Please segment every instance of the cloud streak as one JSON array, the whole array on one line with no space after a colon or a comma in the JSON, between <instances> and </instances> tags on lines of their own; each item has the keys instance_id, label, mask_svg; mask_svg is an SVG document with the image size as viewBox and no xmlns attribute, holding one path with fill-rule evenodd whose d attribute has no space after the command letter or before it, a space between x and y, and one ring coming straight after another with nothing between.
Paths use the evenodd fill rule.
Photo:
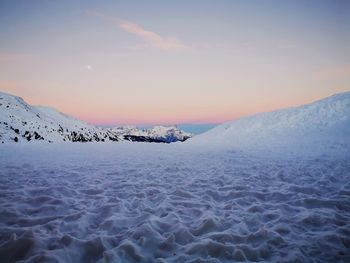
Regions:
<instances>
[{"instance_id":1,"label":"cloud streak","mask_svg":"<svg viewBox=\"0 0 350 263\"><path fill-rule=\"evenodd\" d=\"M88 11L88 14L99 17L112 22L120 29L124 31L137 36L152 46L161 50L178 50L185 49L188 47L181 43L177 39L164 37L152 31L146 29L140 25L126 20L111 16L106 15L95 11Z\"/></svg>"}]
</instances>

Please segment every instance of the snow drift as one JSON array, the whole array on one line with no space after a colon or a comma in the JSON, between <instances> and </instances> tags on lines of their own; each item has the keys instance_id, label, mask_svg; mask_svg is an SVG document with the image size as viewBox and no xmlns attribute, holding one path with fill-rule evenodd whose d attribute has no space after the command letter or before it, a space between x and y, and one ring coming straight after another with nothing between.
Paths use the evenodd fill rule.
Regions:
<instances>
[{"instance_id":1,"label":"snow drift","mask_svg":"<svg viewBox=\"0 0 350 263\"><path fill-rule=\"evenodd\" d=\"M191 143L198 145L204 145L217 148L253 148L258 149L276 147L297 147L308 148L311 144L313 149L321 147L349 147L350 123L350 92L344 92L306 105L268 112L246 117L223 124L207 132L192 139Z\"/></svg>"}]
</instances>

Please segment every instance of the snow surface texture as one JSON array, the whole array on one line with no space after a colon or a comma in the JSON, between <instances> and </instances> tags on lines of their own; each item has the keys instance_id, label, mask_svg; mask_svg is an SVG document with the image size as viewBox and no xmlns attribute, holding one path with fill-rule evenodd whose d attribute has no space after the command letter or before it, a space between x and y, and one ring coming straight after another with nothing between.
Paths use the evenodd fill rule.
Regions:
<instances>
[{"instance_id":1,"label":"snow surface texture","mask_svg":"<svg viewBox=\"0 0 350 263\"><path fill-rule=\"evenodd\" d=\"M126 129L122 127L113 129L101 128L91 125L62 113L52 108L40 106L32 106L26 103L22 98L5 93L0 92L0 143L5 142L34 142L38 141L55 142L61 142L65 141L72 142L91 142L124 141L122 140L137 141L160 142L169 143L179 141L184 141L192 136L192 134L184 132L173 126L168 127L158 126L148 130Z\"/></svg>"},{"instance_id":2,"label":"snow surface texture","mask_svg":"<svg viewBox=\"0 0 350 263\"><path fill-rule=\"evenodd\" d=\"M123 142L119 143L63 144L9 144L0 147L0 257L2 263L13 262L82 262L235 262L239 261L262 262L350 262L350 168L348 152L337 156L318 153L312 157L286 155L282 157L252 155L242 151L202 151L180 144L140 144Z\"/></svg>"}]
</instances>

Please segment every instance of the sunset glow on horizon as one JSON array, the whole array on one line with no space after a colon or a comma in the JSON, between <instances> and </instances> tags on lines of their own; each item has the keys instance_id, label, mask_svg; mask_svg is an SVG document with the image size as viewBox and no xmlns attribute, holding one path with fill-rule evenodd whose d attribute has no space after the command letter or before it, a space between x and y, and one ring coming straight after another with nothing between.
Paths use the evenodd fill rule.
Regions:
<instances>
[{"instance_id":1,"label":"sunset glow on horizon","mask_svg":"<svg viewBox=\"0 0 350 263\"><path fill-rule=\"evenodd\" d=\"M142 2L130 1L18 1L0 1L0 90L19 96L31 104L48 106L91 123L101 125L125 125L200 123L220 123L248 115L308 103L336 93L350 90L350 34L349 1L268 1L193 1L147 1Z\"/></svg>"}]
</instances>

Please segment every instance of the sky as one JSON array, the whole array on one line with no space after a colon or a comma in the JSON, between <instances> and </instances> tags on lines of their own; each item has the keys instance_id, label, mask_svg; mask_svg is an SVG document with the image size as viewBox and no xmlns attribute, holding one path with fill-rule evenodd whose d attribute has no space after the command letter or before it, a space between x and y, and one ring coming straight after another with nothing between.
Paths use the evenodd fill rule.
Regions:
<instances>
[{"instance_id":1,"label":"sky","mask_svg":"<svg viewBox=\"0 0 350 263\"><path fill-rule=\"evenodd\" d=\"M31 104L51 106L63 112L97 125L108 125L197 124L220 123L255 113L304 104L337 93L350 90L350 1L324 0L293 1L245 0L187 1L50 1L0 0L0 90L20 96Z\"/></svg>"}]
</instances>

